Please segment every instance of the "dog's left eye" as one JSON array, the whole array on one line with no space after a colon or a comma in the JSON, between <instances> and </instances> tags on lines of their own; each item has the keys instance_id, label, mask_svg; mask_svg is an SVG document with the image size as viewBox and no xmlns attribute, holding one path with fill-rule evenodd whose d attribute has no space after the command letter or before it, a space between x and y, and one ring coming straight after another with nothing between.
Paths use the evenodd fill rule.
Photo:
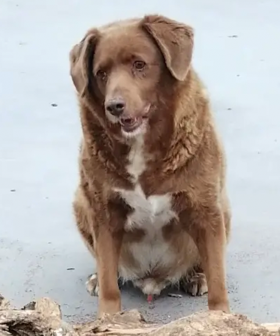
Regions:
<instances>
[{"instance_id":1,"label":"dog's left eye","mask_svg":"<svg viewBox=\"0 0 280 336\"><path fill-rule=\"evenodd\" d=\"M138 61L135 61L133 65L135 69L139 71L144 69L146 65L147 64L143 61L142 61L136 60Z\"/></svg>"},{"instance_id":2,"label":"dog's left eye","mask_svg":"<svg viewBox=\"0 0 280 336\"><path fill-rule=\"evenodd\" d=\"M103 81L105 81L107 78L107 73L105 71L99 70L98 69L96 76L98 77Z\"/></svg>"}]
</instances>

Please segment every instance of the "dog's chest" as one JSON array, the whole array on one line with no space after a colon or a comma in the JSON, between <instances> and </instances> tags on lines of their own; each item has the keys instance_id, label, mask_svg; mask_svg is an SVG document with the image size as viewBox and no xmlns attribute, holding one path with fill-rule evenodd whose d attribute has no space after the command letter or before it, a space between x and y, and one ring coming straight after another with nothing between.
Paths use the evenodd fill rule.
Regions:
<instances>
[{"instance_id":1,"label":"dog's chest","mask_svg":"<svg viewBox=\"0 0 280 336\"><path fill-rule=\"evenodd\" d=\"M120 195L129 206L133 209L126 219L125 230L133 232L134 229L140 229L144 231L144 236L140 242L135 242L128 245L133 258L137 263L137 268L132 268L128 265L124 264L120 265L120 274L124 279L131 280L144 277L148 274L159 271L162 267L165 268L174 264L175 260L175 256L169 243L164 237L162 230L176 215L172 209L172 195L168 194L154 195L146 196L139 182L139 178L146 168L146 163L143 151L143 143L141 138L131 150L129 156L129 163L126 168L131 177L131 180L134 185L133 190L129 190L117 189Z\"/></svg>"},{"instance_id":2,"label":"dog's chest","mask_svg":"<svg viewBox=\"0 0 280 336\"><path fill-rule=\"evenodd\" d=\"M158 231L162 231L162 229L175 215L172 209L172 195L168 194L158 195L151 195L146 197L139 182L139 178L146 168L146 162L144 154L144 145L143 138L140 137L131 148L128 159L127 170L131 177L131 180L134 185L134 189L130 190L116 189L124 200L134 211L128 216L125 226L125 230L131 230L134 228L139 228L145 230L147 235L154 235Z\"/></svg>"},{"instance_id":3,"label":"dog's chest","mask_svg":"<svg viewBox=\"0 0 280 336\"><path fill-rule=\"evenodd\" d=\"M135 190L117 190L121 196L125 201L133 210L131 214L129 215L125 224L125 229L128 231L135 229L133 228L143 229L147 235L151 236L159 234L164 226L168 224L175 215L173 211L172 212L171 196L167 194L163 195L153 195L146 197L140 185L136 185Z\"/></svg>"}]
</instances>

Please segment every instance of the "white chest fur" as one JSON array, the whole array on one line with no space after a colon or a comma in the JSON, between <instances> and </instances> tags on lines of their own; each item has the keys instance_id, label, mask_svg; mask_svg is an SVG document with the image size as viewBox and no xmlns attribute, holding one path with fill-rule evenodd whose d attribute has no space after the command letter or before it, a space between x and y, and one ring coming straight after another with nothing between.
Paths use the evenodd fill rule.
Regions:
<instances>
[{"instance_id":1,"label":"white chest fur","mask_svg":"<svg viewBox=\"0 0 280 336\"><path fill-rule=\"evenodd\" d=\"M140 228L145 230L148 236L154 236L159 231L161 231L164 226L169 223L171 219L175 217L175 213L172 211L171 204L171 197L169 194L161 195L152 195L148 197L145 196L142 189L141 189L140 185L136 185L135 190L117 190L128 205L130 205L134 210L131 215L127 218L127 222L125 228L127 231L132 230L135 228Z\"/></svg>"},{"instance_id":2,"label":"white chest fur","mask_svg":"<svg viewBox=\"0 0 280 336\"><path fill-rule=\"evenodd\" d=\"M143 153L143 139L139 139L132 148L129 157L129 163L127 169L131 176L135 185L134 190L130 190L116 189L127 204L131 206L134 210L128 217L125 226L126 231L130 231L136 228L145 230L145 236L141 242L133 243L130 246L130 250L139 267L138 269L132 269L125 265L120 265L120 270L121 276L127 280L134 280L143 277L152 271L156 267L158 268L161 264L166 267L170 263L174 263L174 256L170 249L169 245L165 240L162 234L162 228L170 222L176 215L172 209L171 198L171 194L157 195L152 195L147 198L138 182L139 176L144 172L146 165Z\"/></svg>"},{"instance_id":3,"label":"white chest fur","mask_svg":"<svg viewBox=\"0 0 280 336\"><path fill-rule=\"evenodd\" d=\"M148 235L152 235L161 230L176 214L172 211L171 197L169 194L161 195L153 195L146 197L138 181L140 175L145 171L146 165L143 149L144 142L143 137L138 137L132 147L129 154L129 163L127 167L127 170L131 176L133 182L136 187L132 190L116 189L127 204L131 206L134 210L127 220L126 226L125 227L127 231L137 227L146 230Z\"/></svg>"}]
</instances>

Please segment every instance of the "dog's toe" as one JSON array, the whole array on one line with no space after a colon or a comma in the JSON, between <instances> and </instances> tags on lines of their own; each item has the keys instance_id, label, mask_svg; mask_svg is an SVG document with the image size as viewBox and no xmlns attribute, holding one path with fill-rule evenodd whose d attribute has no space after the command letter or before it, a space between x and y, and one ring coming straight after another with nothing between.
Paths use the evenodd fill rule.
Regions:
<instances>
[{"instance_id":1,"label":"dog's toe","mask_svg":"<svg viewBox=\"0 0 280 336\"><path fill-rule=\"evenodd\" d=\"M86 282L86 288L90 295L94 296L98 296L99 292L99 288L98 281L97 273L93 273L93 274L89 276L87 281Z\"/></svg>"},{"instance_id":2,"label":"dog's toe","mask_svg":"<svg viewBox=\"0 0 280 336\"><path fill-rule=\"evenodd\" d=\"M186 276L181 282L181 288L187 293L193 296L201 296L207 293L208 289L206 277L204 273L194 273L196 274Z\"/></svg>"}]
</instances>

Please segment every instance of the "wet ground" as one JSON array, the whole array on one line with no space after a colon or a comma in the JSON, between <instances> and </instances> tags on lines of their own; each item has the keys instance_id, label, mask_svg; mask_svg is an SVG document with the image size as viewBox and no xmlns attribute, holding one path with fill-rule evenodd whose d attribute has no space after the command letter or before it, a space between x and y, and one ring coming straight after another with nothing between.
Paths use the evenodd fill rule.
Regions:
<instances>
[{"instance_id":1,"label":"wet ground","mask_svg":"<svg viewBox=\"0 0 280 336\"><path fill-rule=\"evenodd\" d=\"M196 32L194 64L209 88L217 121L225 143L228 161L228 183L233 212L233 231L227 259L228 281L231 306L234 311L243 313L258 322L273 322L280 318L280 245L280 76L280 49L278 44L280 33L280 2L276 0L238 0L230 2L215 0L166 1L144 0L140 2L126 1L99 1L98 6L92 0L51 0L43 2L32 0L1 0L0 21L0 246L0 292L18 305L23 305L35 297L49 295L60 303L65 317L72 321L91 318L96 313L97 299L89 296L83 287L86 278L93 268L93 263L76 230L71 210L71 201L78 178L77 169L77 159L80 130L75 92L69 76L68 53L73 44L81 39L87 28L117 19L151 13L161 13L193 25ZM206 298L193 298L186 296L182 298L161 297L149 308L145 299L138 291L127 289L123 291L123 308L138 308L150 319L165 321L206 308Z\"/></svg>"}]
</instances>

